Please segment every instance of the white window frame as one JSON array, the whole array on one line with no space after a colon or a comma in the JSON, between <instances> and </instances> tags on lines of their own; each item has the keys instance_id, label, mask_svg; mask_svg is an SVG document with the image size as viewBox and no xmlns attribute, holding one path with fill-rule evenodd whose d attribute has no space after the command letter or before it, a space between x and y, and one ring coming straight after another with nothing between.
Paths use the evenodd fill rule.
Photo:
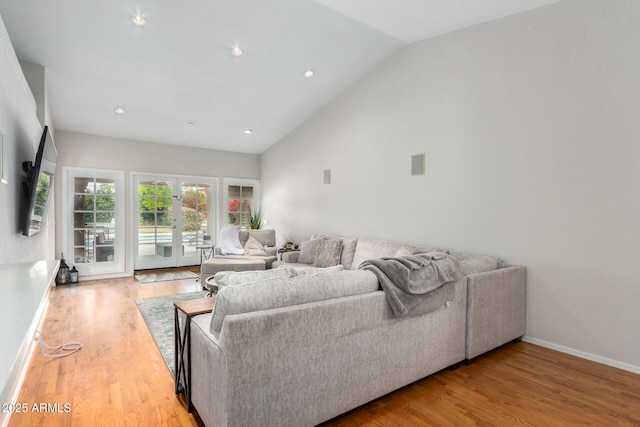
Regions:
<instances>
[{"instance_id":1,"label":"white window frame","mask_svg":"<svg viewBox=\"0 0 640 427\"><path fill-rule=\"evenodd\" d=\"M84 280L105 277L115 277L125 275L125 252L126 248L125 241L125 172L121 170L115 170L72 167L63 167L62 180L62 225L61 229L64 237L62 241L62 252L66 254L66 260L69 265L75 265L79 272L79 279ZM74 206L74 182L75 178L111 179L115 185L115 221L116 225L114 244L114 260L110 261L75 264L73 259L74 237L74 226L73 222Z\"/></svg>"},{"instance_id":2,"label":"white window frame","mask_svg":"<svg viewBox=\"0 0 640 427\"><path fill-rule=\"evenodd\" d=\"M221 222L222 226L226 226L229 212L228 210L229 186L236 186L253 187L254 192L253 196L254 202L254 212L260 211L260 179L231 178L225 177L223 180L223 200L222 204L223 208L223 214Z\"/></svg>"}]
</instances>

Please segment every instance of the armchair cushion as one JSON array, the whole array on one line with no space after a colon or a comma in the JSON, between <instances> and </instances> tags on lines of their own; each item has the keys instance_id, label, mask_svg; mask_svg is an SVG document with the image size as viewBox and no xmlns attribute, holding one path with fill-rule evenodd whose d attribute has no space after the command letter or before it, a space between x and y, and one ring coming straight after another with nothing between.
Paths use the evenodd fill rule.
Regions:
<instances>
[{"instance_id":1,"label":"armchair cushion","mask_svg":"<svg viewBox=\"0 0 640 427\"><path fill-rule=\"evenodd\" d=\"M244 246L244 254L250 256L266 256L265 247L255 238L250 236L246 242Z\"/></svg>"}]
</instances>

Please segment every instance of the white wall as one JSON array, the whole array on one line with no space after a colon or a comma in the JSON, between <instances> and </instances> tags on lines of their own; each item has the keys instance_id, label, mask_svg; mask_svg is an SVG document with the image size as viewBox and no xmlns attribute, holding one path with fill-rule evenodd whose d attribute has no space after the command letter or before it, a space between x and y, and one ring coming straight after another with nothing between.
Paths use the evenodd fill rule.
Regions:
<instances>
[{"instance_id":1,"label":"white wall","mask_svg":"<svg viewBox=\"0 0 640 427\"><path fill-rule=\"evenodd\" d=\"M5 27L0 16L0 130L3 134L4 148L4 163L9 184L0 184L0 264L7 264L48 259L53 259L54 255L51 249L52 234L49 229L31 237L22 236L19 213L20 206L24 203L22 185L25 175L22 170L22 161L34 161L42 130L37 114L37 105L17 59Z\"/></svg>"},{"instance_id":2,"label":"white wall","mask_svg":"<svg viewBox=\"0 0 640 427\"><path fill-rule=\"evenodd\" d=\"M640 373L640 343L636 331L640 325L638 263L640 256L640 142L640 1L570 0L412 45L399 52L262 156L263 214L277 231L280 242L289 236L302 241L314 232L330 232L449 247L499 255L511 263L528 265L527 335L531 340ZM409 177L410 154L426 152L427 170L425 177ZM332 168L332 185L322 186L322 170Z\"/></svg>"},{"instance_id":3,"label":"white wall","mask_svg":"<svg viewBox=\"0 0 640 427\"><path fill-rule=\"evenodd\" d=\"M131 231L130 214L130 186L131 172L142 172L196 176L219 177L218 200L221 201L222 189L222 178L227 177L260 179L260 158L256 155L185 147L107 137L57 130L55 142L59 153L58 162L58 171L67 166L125 171L125 214L127 218L125 225L125 235L129 236ZM62 234L62 224L59 219L56 230L56 251L60 252L64 245L65 238ZM61 219L61 180L57 180L55 189L56 197L56 217ZM125 269L128 273L132 271L130 248L127 248ZM223 218L222 204L218 202L218 219Z\"/></svg>"}]
</instances>

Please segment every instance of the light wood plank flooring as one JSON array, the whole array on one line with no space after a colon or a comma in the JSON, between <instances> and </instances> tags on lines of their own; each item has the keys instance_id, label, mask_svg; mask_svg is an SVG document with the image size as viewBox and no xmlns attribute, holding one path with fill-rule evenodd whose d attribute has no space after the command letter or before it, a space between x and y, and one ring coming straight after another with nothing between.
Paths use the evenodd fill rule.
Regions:
<instances>
[{"instance_id":1,"label":"light wood plank flooring","mask_svg":"<svg viewBox=\"0 0 640 427\"><path fill-rule=\"evenodd\" d=\"M200 290L194 279L140 285L133 277L86 282L54 288L50 295L50 304L41 328L45 342L52 345L74 340L84 343L84 349L70 357L54 360L34 353L18 401L31 409L34 403L58 404L61 411L69 404L70 412L30 412L13 414L9 426L198 426L199 421L186 411L174 393L173 380L134 302L138 298ZM640 426L640 376L525 343L507 345L455 370L445 370L372 402L324 424L328 426L572 426Z\"/></svg>"}]
</instances>

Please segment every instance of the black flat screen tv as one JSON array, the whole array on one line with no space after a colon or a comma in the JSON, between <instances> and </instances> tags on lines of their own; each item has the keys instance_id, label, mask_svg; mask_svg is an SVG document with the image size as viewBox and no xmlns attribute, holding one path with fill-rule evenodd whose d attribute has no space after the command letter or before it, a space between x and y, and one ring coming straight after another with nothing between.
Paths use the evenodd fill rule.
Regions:
<instances>
[{"instance_id":1,"label":"black flat screen tv","mask_svg":"<svg viewBox=\"0 0 640 427\"><path fill-rule=\"evenodd\" d=\"M23 162L23 168L27 173L27 178L24 183L25 193L25 202L23 211L22 232L24 236L31 236L39 232L46 227L46 223L48 208L51 202L51 197L57 160L57 151L47 126L45 126L42 134L34 163L28 162Z\"/></svg>"}]
</instances>

